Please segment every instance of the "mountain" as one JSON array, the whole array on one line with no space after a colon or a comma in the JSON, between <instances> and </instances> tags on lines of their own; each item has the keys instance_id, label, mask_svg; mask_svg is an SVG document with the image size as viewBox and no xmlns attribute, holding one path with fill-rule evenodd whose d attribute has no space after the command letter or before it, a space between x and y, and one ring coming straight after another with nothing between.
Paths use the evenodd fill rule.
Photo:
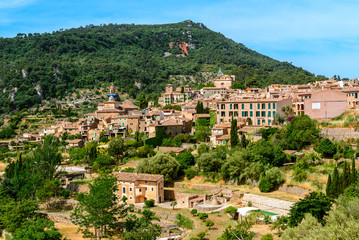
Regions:
<instances>
[{"instance_id":1,"label":"mountain","mask_svg":"<svg viewBox=\"0 0 359 240\"><path fill-rule=\"evenodd\" d=\"M92 25L49 33L18 34L15 38L0 38L0 89L2 93L0 97L0 110L6 112L16 109L28 108L41 102L41 99L62 98L82 88L98 89L102 86L107 86L112 80L121 92L127 92L133 98L143 93L152 98L156 98L170 80L170 75L194 75L196 82L189 82L193 86L206 80L198 73L203 72L216 72L220 67L225 74L236 74L235 88L256 87L264 87L272 83L299 84L310 82L319 78L312 74L287 62L281 62L265 56L227 38L221 34L210 30L203 23L196 23L189 20L178 23L157 25L112 24L96 26Z\"/></svg>"}]
</instances>

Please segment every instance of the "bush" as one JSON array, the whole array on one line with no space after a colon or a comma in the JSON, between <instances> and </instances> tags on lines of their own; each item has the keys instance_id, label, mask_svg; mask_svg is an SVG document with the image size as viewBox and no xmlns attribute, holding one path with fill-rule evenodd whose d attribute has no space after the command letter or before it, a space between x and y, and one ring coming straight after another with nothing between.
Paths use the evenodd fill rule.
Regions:
<instances>
[{"instance_id":1,"label":"bush","mask_svg":"<svg viewBox=\"0 0 359 240\"><path fill-rule=\"evenodd\" d=\"M264 176L260 181L258 186L261 192L270 192L273 188L273 184L272 184L267 176Z\"/></svg>"},{"instance_id":2,"label":"bush","mask_svg":"<svg viewBox=\"0 0 359 240\"><path fill-rule=\"evenodd\" d=\"M261 240L273 240L273 235L271 234L266 234L262 236Z\"/></svg>"},{"instance_id":3,"label":"bush","mask_svg":"<svg viewBox=\"0 0 359 240\"><path fill-rule=\"evenodd\" d=\"M269 192L274 190L278 188L284 181L284 177L279 168L275 167L268 170L267 170L265 175L260 181L258 186L261 192Z\"/></svg>"},{"instance_id":4,"label":"bush","mask_svg":"<svg viewBox=\"0 0 359 240\"><path fill-rule=\"evenodd\" d=\"M185 177L186 175L187 180L190 180L196 176L198 176L199 170L196 168L191 168L187 169L183 172L185 172Z\"/></svg>"},{"instance_id":5,"label":"bush","mask_svg":"<svg viewBox=\"0 0 359 240\"><path fill-rule=\"evenodd\" d=\"M206 234L205 232L200 232L197 234L197 238L200 240L204 239L204 238Z\"/></svg>"},{"instance_id":6,"label":"bush","mask_svg":"<svg viewBox=\"0 0 359 240\"><path fill-rule=\"evenodd\" d=\"M176 223L179 227L187 228L188 229L192 229L193 227L193 221L189 218L180 214L177 214L176 217L177 220Z\"/></svg>"},{"instance_id":7,"label":"bush","mask_svg":"<svg viewBox=\"0 0 359 240\"><path fill-rule=\"evenodd\" d=\"M148 208L154 207L155 203L155 200L151 199L149 200L147 200L144 202L147 209Z\"/></svg>"},{"instance_id":8,"label":"bush","mask_svg":"<svg viewBox=\"0 0 359 240\"><path fill-rule=\"evenodd\" d=\"M225 213L227 213L231 215L233 219L235 217L238 209L237 208L233 206L230 206L225 209Z\"/></svg>"},{"instance_id":9,"label":"bush","mask_svg":"<svg viewBox=\"0 0 359 240\"><path fill-rule=\"evenodd\" d=\"M212 228L210 227L214 226L214 222L210 220L206 220L208 221L205 221L205 226L209 228Z\"/></svg>"},{"instance_id":10,"label":"bush","mask_svg":"<svg viewBox=\"0 0 359 240\"><path fill-rule=\"evenodd\" d=\"M197 209L192 209L190 212L194 217L197 213L198 212Z\"/></svg>"},{"instance_id":11,"label":"bush","mask_svg":"<svg viewBox=\"0 0 359 240\"><path fill-rule=\"evenodd\" d=\"M317 148L315 148L316 151L323 154L324 157L332 158L333 156L337 151L335 144L329 139L328 138L324 138L319 144Z\"/></svg>"},{"instance_id":12,"label":"bush","mask_svg":"<svg viewBox=\"0 0 359 240\"><path fill-rule=\"evenodd\" d=\"M307 178L307 171L303 169L295 169L294 174L294 178L296 181L301 182L305 181Z\"/></svg>"},{"instance_id":13,"label":"bush","mask_svg":"<svg viewBox=\"0 0 359 240\"><path fill-rule=\"evenodd\" d=\"M206 220L208 218L208 214L206 213L198 213L198 217L202 220Z\"/></svg>"},{"instance_id":14,"label":"bush","mask_svg":"<svg viewBox=\"0 0 359 240\"><path fill-rule=\"evenodd\" d=\"M70 195L70 192L68 190L64 189L61 191L61 196L62 196L66 199L68 199Z\"/></svg>"}]
</instances>

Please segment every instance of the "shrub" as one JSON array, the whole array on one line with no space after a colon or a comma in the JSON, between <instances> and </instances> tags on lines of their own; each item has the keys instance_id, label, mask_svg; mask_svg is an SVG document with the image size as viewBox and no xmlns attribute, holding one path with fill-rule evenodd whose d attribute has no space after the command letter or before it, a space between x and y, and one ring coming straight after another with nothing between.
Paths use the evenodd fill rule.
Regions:
<instances>
[{"instance_id":1,"label":"shrub","mask_svg":"<svg viewBox=\"0 0 359 240\"><path fill-rule=\"evenodd\" d=\"M263 192L269 192L274 190L278 188L284 181L284 177L279 168L275 167L266 171L266 173L264 177L260 180L258 188Z\"/></svg>"},{"instance_id":2,"label":"shrub","mask_svg":"<svg viewBox=\"0 0 359 240\"><path fill-rule=\"evenodd\" d=\"M204 238L206 234L205 232L200 232L197 234L197 238L200 240L204 239Z\"/></svg>"},{"instance_id":3,"label":"shrub","mask_svg":"<svg viewBox=\"0 0 359 240\"><path fill-rule=\"evenodd\" d=\"M237 208L233 206L230 206L225 209L225 213L227 213L231 215L232 217L233 218L234 218L236 214L238 209Z\"/></svg>"},{"instance_id":4,"label":"shrub","mask_svg":"<svg viewBox=\"0 0 359 240\"><path fill-rule=\"evenodd\" d=\"M197 209L192 209L190 212L194 217L197 213L198 212Z\"/></svg>"},{"instance_id":5,"label":"shrub","mask_svg":"<svg viewBox=\"0 0 359 240\"><path fill-rule=\"evenodd\" d=\"M202 220L206 220L208 218L208 214L206 213L198 213L198 217Z\"/></svg>"},{"instance_id":6,"label":"shrub","mask_svg":"<svg viewBox=\"0 0 359 240\"><path fill-rule=\"evenodd\" d=\"M68 199L70 195L70 192L68 190L64 189L61 191L61 196L62 196L66 199Z\"/></svg>"},{"instance_id":7,"label":"shrub","mask_svg":"<svg viewBox=\"0 0 359 240\"><path fill-rule=\"evenodd\" d=\"M210 227L214 226L214 222L210 220L206 220L208 221L205 221L205 226L209 228L212 228Z\"/></svg>"},{"instance_id":8,"label":"shrub","mask_svg":"<svg viewBox=\"0 0 359 240\"><path fill-rule=\"evenodd\" d=\"M266 234L262 236L261 240L273 240L273 235L271 234Z\"/></svg>"},{"instance_id":9,"label":"shrub","mask_svg":"<svg viewBox=\"0 0 359 240\"><path fill-rule=\"evenodd\" d=\"M151 199L149 200L147 200L144 202L147 209L148 208L154 207L155 203L155 200Z\"/></svg>"},{"instance_id":10,"label":"shrub","mask_svg":"<svg viewBox=\"0 0 359 240\"><path fill-rule=\"evenodd\" d=\"M305 181L307 178L307 171L303 169L295 169L294 174L294 178L296 181L301 182Z\"/></svg>"},{"instance_id":11,"label":"shrub","mask_svg":"<svg viewBox=\"0 0 359 240\"><path fill-rule=\"evenodd\" d=\"M187 180L190 180L196 176L198 176L199 170L196 168L191 168L187 169L183 172L185 172L185 177L186 175Z\"/></svg>"},{"instance_id":12,"label":"shrub","mask_svg":"<svg viewBox=\"0 0 359 240\"><path fill-rule=\"evenodd\" d=\"M180 214L177 214L176 217L177 220L176 223L179 227L187 228L188 229L192 229L193 227L193 221L189 218Z\"/></svg>"},{"instance_id":13,"label":"shrub","mask_svg":"<svg viewBox=\"0 0 359 240\"><path fill-rule=\"evenodd\" d=\"M273 184L272 184L267 176L263 177L260 181L258 186L261 192L270 192L273 188Z\"/></svg>"}]
</instances>

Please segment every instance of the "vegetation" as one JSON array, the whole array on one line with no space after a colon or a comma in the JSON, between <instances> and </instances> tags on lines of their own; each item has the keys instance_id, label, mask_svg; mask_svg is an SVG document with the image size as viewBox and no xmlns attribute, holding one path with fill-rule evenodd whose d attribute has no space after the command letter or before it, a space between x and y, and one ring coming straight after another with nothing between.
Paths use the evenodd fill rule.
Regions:
<instances>
[{"instance_id":1,"label":"vegetation","mask_svg":"<svg viewBox=\"0 0 359 240\"><path fill-rule=\"evenodd\" d=\"M236 81L232 88L263 87L272 83L293 84L307 83L321 78L310 73L289 63L277 61L249 49L243 45L226 38L222 34L214 32L206 28L203 24L190 21L179 22L181 23L157 25L110 24L98 26L90 25L83 27L56 31L52 33L32 33L26 34L20 33L14 38L0 38L0 78L6 93L1 95L0 102L1 111L9 112L15 109L29 108L41 104L41 99L62 98L80 88L88 88L97 89L103 85L113 81L120 91L128 93L132 98L155 99L164 88L170 75L194 75L197 82L203 82L203 78L197 73L201 71L217 71L219 66L229 74L236 75ZM181 49L183 41L192 45L191 49L187 48L182 58L176 56L183 53ZM163 57L165 52L171 53L169 57ZM140 83L142 87L138 88L135 82ZM14 94L13 100L7 96Z\"/></svg>"},{"instance_id":2,"label":"vegetation","mask_svg":"<svg viewBox=\"0 0 359 240\"><path fill-rule=\"evenodd\" d=\"M101 239L105 237L108 237L112 234L111 229L115 228L115 223L118 218L124 218L127 214L127 208L124 201L122 204L118 204L118 200L115 193L117 190L116 177L105 175L95 179L93 183L89 184L89 193L84 195L78 199L79 203L72 214L71 219L75 224L79 226L79 232L80 230L85 238ZM92 227L93 231L90 230Z\"/></svg>"}]
</instances>

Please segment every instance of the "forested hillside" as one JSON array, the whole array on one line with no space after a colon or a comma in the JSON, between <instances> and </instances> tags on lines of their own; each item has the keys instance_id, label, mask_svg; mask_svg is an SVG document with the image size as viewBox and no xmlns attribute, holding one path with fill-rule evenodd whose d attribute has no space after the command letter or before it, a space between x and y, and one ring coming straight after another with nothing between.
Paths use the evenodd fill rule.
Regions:
<instances>
[{"instance_id":1,"label":"forested hillside","mask_svg":"<svg viewBox=\"0 0 359 240\"><path fill-rule=\"evenodd\" d=\"M13 38L0 38L0 108L2 112L31 107L41 102L41 99L61 98L80 88L87 88L96 89L105 83L114 82L121 92L127 92L133 99L140 93L148 94L150 98L154 98L163 90L165 85L169 80L169 75L195 75L202 71L218 71L219 67L227 74L235 74L237 82L233 85L237 88L254 87L263 87L272 83L282 83L299 84L309 82L317 79L314 75L302 69L285 62L280 62L251 50L242 45L206 28L203 24L190 21L186 21L174 24L154 25L112 24L98 26L89 26L40 34L19 34ZM197 81L201 80L198 74Z\"/></svg>"}]
</instances>

